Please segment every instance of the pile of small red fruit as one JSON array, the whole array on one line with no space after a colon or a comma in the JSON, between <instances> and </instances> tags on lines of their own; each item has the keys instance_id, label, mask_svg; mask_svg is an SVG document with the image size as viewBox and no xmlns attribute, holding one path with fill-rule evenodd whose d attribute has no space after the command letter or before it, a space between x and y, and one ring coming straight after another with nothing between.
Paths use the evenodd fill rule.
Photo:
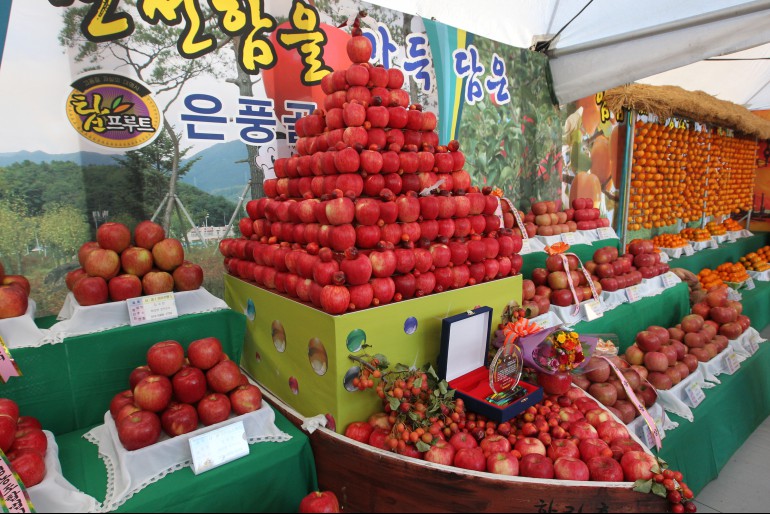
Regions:
<instances>
[{"instance_id":1,"label":"pile of small red fruit","mask_svg":"<svg viewBox=\"0 0 770 514\"><path fill-rule=\"evenodd\" d=\"M33 417L19 415L19 407L14 401L6 398L0 398L0 449L6 454L13 470L17 473L26 487L31 487L42 482L46 474L45 457L48 441L39 421Z\"/></svg>"},{"instance_id":2,"label":"pile of small red fruit","mask_svg":"<svg viewBox=\"0 0 770 514\"><path fill-rule=\"evenodd\" d=\"M229 359L222 349L220 341L212 336L194 341L189 345L186 360L183 347L177 341L165 341L154 344L147 352L147 365L137 367L129 376L130 389L117 394L110 403L110 413L116 424L120 441L127 450L136 450L156 443L161 435L161 428L170 438L195 431L200 425L207 426L227 420L231 413L240 415L261 409L262 392L243 375L238 365Z\"/></svg>"},{"instance_id":3,"label":"pile of small red fruit","mask_svg":"<svg viewBox=\"0 0 770 514\"><path fill-rule=\"evenodd\" d=\"M550 304L565 307L575 304L575 299L570 288L570 281L561 255L550 255L546 260L546 268L535 268L532 273L532 281L535 287L535 296L541 296L549 299ZM584 273L579 271L580 263L577 257L573 255L566 255L569 273L579 303L591 299L593 295L592 290ZM602 293L602 286L595 274L591 279L598 294ZM531 289L529 285L524 297L531 296Z\"/></svg>"},{"instance_id":4,"label":"pile of small red fruit","mask_svg":"<svg viewBox=\"0 0 770 514\"><path fill-rule=\"evenodd\" d=\"M579 198L572 201L572 207L560 212L557 209L556 202L552 201L535 202L532 206L531 211L524 216L523 220L526 228L529 224L534 224L538 236L557 236L562 234L579 230L590 230L610 226L610 219L602 218L599 209L594 207L593 200L585 198Z\"/></svg>"},{"instance_id":5,"label":"pile of small red fruit","mask_svg":"<svg viewBox=\"0 0 770 514\"><path fill-rule=\"evenodd\" d=\"M203 281L202 267L184 260L184 249L178 240L165 237L165 231L161 226L151 221L142 221L135 228L133 236L134 246L131 245L132 235L128 227L120 223L109 222L98 227L96 235L97 241L84 243L78 251L78 259L82 267L67 273L66 284L81 307L125 300L141 296L180 291L198 290Z\"/></svg>"},{"instance_id":6,"label":"pile of small red fruit","mask_svg":"<svg viewBox=\"0 0 770 514\"><path fill-rule=\"evenodd\" d=\"M307 303L334 315L455 289L517 274L522 266L522 237L503 227L496 213L501 201L486 187L483 192L472 186L469 174L464 169L465 157L456 141L439 146L436 115L410 102L401 70L370 65L371 43L355 29L347 50L353 66L327 75L320 84L327 95L323 108L297 121L297 155L275 160L275 178L264 182L266 198L250 201L246 207L248 216L239 221L242 238L223 240L220 245L227 271L233 275Z\"/></svg>"},{"instance_id":7,"label":"pile of small red fruit","mask_svg":"<svg viewBox=\"0 0 770 514\"><path fill-rule=\"evenodd\" d=\"M624 355L624 360L644 380L648 381L656 390L667 390L678 384L698 369L698 360L684 341L686 334L681 328L674 327L668 329L658 326L651 326L635 336L635 343L627 348ZM699 334L702 324L695 323L692 328L700 339L710 336L706 332ZM689 316L683 320L686 326L690 329L690 321Z\"/></svg>"},{"instance_id":8,"label":"pile of small red fruit","mask_svg":"<svg viewBox=\"0 0 770 514\"><path fill-rule=\"evenodd\" d=\"M631 422L640 415L634 404L630 401L624 388L619 379L607 361L592 356L585 368L587 372L580 375L573 375L573 383L587 392L626 424ZM641 373L635 368L631 369L627 363L616 357L610 360L620 369L622 374L639 400L643 403L646 408L650 408L657 400L657 394L654 388L645 382L647 370Z\"/></svg>"},{"instance_id":9,"label":"pile of small red fruit","mask_svg":"<svg viewBox=\"0 0 770 514\"><path fill-rule=\"evenodd\" d=\"M12 318L24 315L28 309L28 303L31 290L29 281L23 275L6 275L4 266L0 260L0 319L5 319Z\"/></svg>"},{"instance_id":10,"label":"pile of small red fruit","mask_svg":"<svg viewBox=\"0 0 770 514\"><path fill-rule=\"evenodd\" d=\"M644 241L638 240L631 243L628 248L629 253L620 256L617 248L611 247L600 248L595 252L592 260L585 264L587 270L599 277L603 290L613 292L640 284L643 279L650 279L670 271L668 264L660 263L660 254L655 251L651 241Z\"/></svg>"}]
</instances>

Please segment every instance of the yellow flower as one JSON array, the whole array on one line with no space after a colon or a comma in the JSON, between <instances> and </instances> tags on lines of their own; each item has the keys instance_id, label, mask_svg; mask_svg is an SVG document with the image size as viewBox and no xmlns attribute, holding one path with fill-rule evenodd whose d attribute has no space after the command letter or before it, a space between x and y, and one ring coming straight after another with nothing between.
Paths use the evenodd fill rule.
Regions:
<instances>
[{"instance_id":1,"label":"yellow flower","mask_svg":"<svg viewBox=\"0 0 770 514\"><path fill-rule=\"evenodd\" d=\"M566 334L562 332L557 336L557 341L562 344L566 342Z\"/></svg>"},{"instance_id":2,"label":"yellow flower","mask_svg":"<svg viewBox=\"0 0 770 514\"><path fill-rule=\"evenodd\" d=\"M575 332L571 332L570 334L571 338L576 339L579 337L577 333Z\"/></svg>"}]
</instances>

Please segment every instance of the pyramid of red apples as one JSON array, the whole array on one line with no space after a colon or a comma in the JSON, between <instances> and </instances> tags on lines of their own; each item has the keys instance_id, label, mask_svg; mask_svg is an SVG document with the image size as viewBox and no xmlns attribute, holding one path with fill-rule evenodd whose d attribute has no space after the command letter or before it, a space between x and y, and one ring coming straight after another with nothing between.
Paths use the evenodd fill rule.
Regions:
<instances>
[{"instance_id":1,"label":"pyramid of red apples","mask_svg":"<svg viewBox=\"0 0 770 514\"><path fill-rule=\"evenodd\" d=\"M402 71L368 64L372 46L355 25L347 50L353 66L324 76L321 86L326 95L324 107L296 122L297 154L275 161L276 178L263 183L267 198L247 202L248 217L240 220L241 239L224 240L220 246L229 273L321 308L327 313L337 314L454 289L517 274L521 267L521 237L502 227L498 216L499 200L487 187L483 193L471 186L470 174L463 170L465 159L457 141L439 145L436 116L412 103L403 87L404 77Z\"/></svg>"}]
</instances>

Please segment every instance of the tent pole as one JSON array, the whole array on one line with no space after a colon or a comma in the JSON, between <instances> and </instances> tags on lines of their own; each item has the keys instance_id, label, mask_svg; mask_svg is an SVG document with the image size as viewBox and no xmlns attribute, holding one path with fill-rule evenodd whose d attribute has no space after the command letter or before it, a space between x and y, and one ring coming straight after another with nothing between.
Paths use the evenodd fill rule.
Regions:
<instances>
[{"instance_id":1,"label":"tent pole","mask_svg":"<svg viewBox=\"0 0 770 514\"><path fill-rule=\"evenodd\" d=\"M626 133L624 159L622 164L621 177L621 185L620 189L622 196L621 210L620 215L621 217L619 226L620 232L621 254L625 253L626 246L628 242L628 224L630 200L631 178L631 174L633 163L633 152L635 125L638 113L634 110L628 110L626 114Z\"/></svg>"}]
</instances>

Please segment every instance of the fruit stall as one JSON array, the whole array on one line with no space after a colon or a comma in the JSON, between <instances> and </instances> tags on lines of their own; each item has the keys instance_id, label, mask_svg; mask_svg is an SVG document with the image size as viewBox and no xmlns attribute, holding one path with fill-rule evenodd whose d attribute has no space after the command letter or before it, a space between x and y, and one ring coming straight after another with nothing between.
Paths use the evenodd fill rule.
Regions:
<instances>
[{"instance_id":1,"label":"fruit stall","mask_svg":"<svg viewBox=\"0 0 770 514\"><path fill-rule=\"evenodd\" d=\"M628 85L555 108L549 93L546 57L498 43L437 22L387 10L320 13L314 3L292 0L268 40L284 59L256 66L244 54L250 43L237 25L239 5L215 22L238 46L238 116L219 116L229 100L198 92L176 94L185 110L157 146L173 156L161 175L172 183L151 221L143 212L154 199L112 217L100 206L132 203L125 191L104 194L97 179L81 192L95 225L57 209L78 242L63 244L60 226L39 214L40 238L55 231L55 268L25 275L21 264L46 260L48 247L21 240L15 254L0 246L0 507L10 511L145 512L448 511L481 512L695 512L694 499L770 412L770 350L761 334L770 324L770 233L750 233L758 138L770 128L744 109L710 99L702 110L689 107L699 95ZM113 126L121 113L143 106L143 133L163 123L146 84L108 74L82 76L71 85L68 123L93 144L105 143L94 117ZM179 196L207 178L195 166L199 160L217 173L215 191L239 191L215 238L202 237L216 203L196 192L187 198L206 225L199 228ZM119 136L110 150L132 150L115 163L88 165L89 174L113 167L138 173L157 190L157 154L140 153L154 142ZM61 44L93 29L95 9L70 9L65 0ZM403 22L404 69L388 60L389 15ZM227 152L213 126L237 124L249 158ZM195 62L185 32L156 52L166 60L169 47ZM116 45L88 33L81 56ZM3 219L30 212L0 196ZM224 184L230 159L249 184ZM202 53L189 74L218 66ZM188 160L186 143L214 144ZM0 179L28 165L0 166ZM168 80L161 65L145 80ZM220 169L204 158L220 152ZM324 50L302 38L324 40ZM191 184L176 181L189 172Z\"/></svg>"}]
</instances>

